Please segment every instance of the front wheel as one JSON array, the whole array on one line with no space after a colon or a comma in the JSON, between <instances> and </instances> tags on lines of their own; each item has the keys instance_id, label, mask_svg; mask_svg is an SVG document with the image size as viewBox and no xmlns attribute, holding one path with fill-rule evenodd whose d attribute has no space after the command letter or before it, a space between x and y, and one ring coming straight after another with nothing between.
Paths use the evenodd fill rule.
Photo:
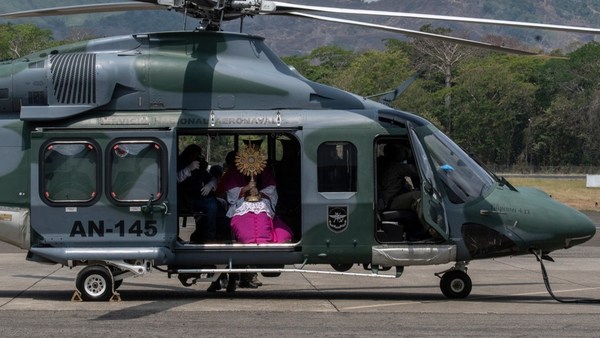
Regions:
<instances>
[{"instance_id":1,"label":"front wheel","mask_svg":"<svg viewBox=\"0 0 600 338\"><path fill-rule=\"evenodd\" d=\"M76 280L76 288L81 294L82 301L107 301L112 297L114 284L112 275L110 271L107 267L100 265L95 265L93 266L87 266L78 273Z\"/></svg>"},{"instance_id":2,"label":"front wheel","mask_svg":"<svg viewBox=\"0 0 600 338\"><path fill-rule=\"evenodd\" d=\"M447 298L452 299L459 299L466 298L470 293L472 289L472 282L469 276L465 272L458 270L453 270L444 274L441 279L440 284L440 288L442 292Z\"/></svg>"}]
</instances>

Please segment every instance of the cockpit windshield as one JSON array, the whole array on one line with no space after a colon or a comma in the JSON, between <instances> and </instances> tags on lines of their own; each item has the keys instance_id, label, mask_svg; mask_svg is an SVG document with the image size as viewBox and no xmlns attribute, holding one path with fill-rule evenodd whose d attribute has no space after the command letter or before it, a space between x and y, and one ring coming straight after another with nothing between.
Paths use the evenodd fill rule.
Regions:
<instances>
[{"instance_id":1,"label":"cockpit windshield","mask_svg":"<svg viewBox=\"0 0 600 338\"><path fill-rule=\"evenodd\" d=\"M423 142L432 165L443 183L449 198L452 203L459 204L473 200L481 196L494 185L495 179L479 165L457 145L439 130L435 130L432 134L427 135L423 137Z\"/></svg>"}]
</instances>

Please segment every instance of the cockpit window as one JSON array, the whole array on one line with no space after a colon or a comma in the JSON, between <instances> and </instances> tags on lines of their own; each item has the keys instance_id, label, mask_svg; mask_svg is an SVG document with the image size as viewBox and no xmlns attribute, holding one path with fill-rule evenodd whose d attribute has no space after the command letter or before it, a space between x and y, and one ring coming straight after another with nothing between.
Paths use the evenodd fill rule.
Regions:
<instances>
[{"instance_id":1,"label":"cockpit window","mask_svg":"<svg viewBox=\"0 0 600 338\"><path fill-rule=\"evenodd\" d=\"M440 131L436 130L433 134L428 135L423 138L424 143L427 148L427 152L434 169L437 173L445 187L449 198L452 203L459 204L473 200L483 195L486 191L492 187L494 183L494 179L471 158L458 146Z\"/></svg>"}]
</instances>

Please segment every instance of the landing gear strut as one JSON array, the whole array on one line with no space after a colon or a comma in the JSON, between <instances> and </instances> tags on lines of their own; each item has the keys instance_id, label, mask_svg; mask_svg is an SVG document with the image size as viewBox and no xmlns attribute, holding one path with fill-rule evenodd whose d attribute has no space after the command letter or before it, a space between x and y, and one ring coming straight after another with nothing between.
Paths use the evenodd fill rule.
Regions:
<instances>
[{"instance_id":1,"label":"landing gear strut","mask_svg":"<svg viewBox=\"0 0 600 338\"><path fill-rule=\"evenodd\" d=\"M440 283L440 289L445 296L450 299L462 299L467 297L470 293L472 289L472 281L466 272L467 270L465 262L459 262L451 269L435 274L437 276L441 278Z\"/></svg>"}]
</instances>

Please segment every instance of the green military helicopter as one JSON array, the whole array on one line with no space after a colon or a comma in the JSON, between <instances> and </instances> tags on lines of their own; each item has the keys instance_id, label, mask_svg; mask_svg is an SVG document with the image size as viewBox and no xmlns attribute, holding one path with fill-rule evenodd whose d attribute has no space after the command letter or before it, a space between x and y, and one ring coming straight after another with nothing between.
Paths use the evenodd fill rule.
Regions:
<instances>
[{"instance_id":1,"label":"green military helicopter","mask_svg":"<svg viewBox=\"0 0 600 338\"><path fill-rule=\"evenodd\" d=\"M305 272L345 274L356 264L364 265L366 276L399 277L406 266L455 263L451 269L439 273L441 291L449 298L467 298L473 286L466 267L471 260L533 253L547 258L548 253L583 243L595 235L595 225L585 215L532 188L517 188L485 169L426 119L304 78L281 61L266 45L261 37L220 31L221 22L256 15L287 15L366 26L413 36L422 36L514 53L528 53L480 42L331 17L327 13L414 17L537 28L592 34L600 34L600 29L454 17L320 7L259 0L147 0L141 1L46 9L0 15L2 19L142 9L155 10L168 8L199 20L202 26L191 32L144 33L98 39L57 47L0 64L0 153L3 159L0 168L0 240L27 250L28 261L82 268L76 276L76 296L84 300L107 300L118 296L116 290L126 277L141 276L155 269L177 276L186 287L201 281L216 281L222 273L259 273L272 277L284 272ZM178 152L189 139L205 139L204 150L215 144L228 144L237 156L237 168L259 163L252 175L271 169L277 182L278 201L270 203L276 215L286 223L292 237L283 242L243 243L230 237L196 243L183 237L187 217L207 218L207 213L187 206L179 183ZM314 271L305 268L311 264L331 265L334 271ZM390 192L388 185L402 185L402 192ZM255 138L264 140L259 148L249 146ZM392 153L401 158L395 163L384 158ZM381 273L394 267L395 273ZM217 154L220 164L225 154Z\"/></svg>"}]
</instances>

